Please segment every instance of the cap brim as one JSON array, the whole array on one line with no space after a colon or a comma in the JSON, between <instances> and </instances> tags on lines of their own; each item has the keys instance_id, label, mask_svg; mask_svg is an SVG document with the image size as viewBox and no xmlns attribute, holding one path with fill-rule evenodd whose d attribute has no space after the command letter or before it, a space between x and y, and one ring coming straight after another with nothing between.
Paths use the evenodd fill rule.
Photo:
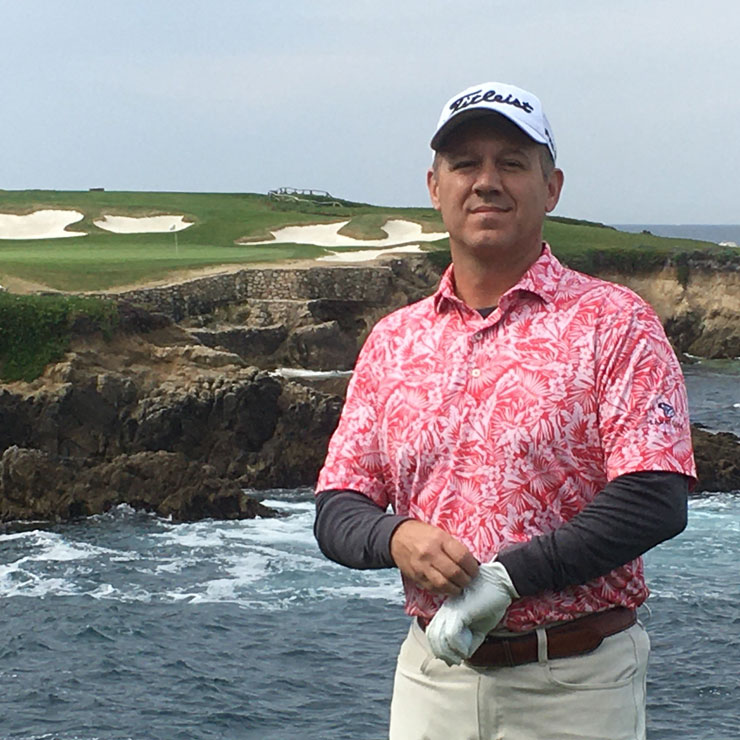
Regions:
<instances>
[{"instance_id":1,"label":"cap brim","mask_svg":"<svg viewBox=\"0 0 740 740\"><path fill-rule=\"evenodd\" d=\"M516 126L521 130L530 138L537 143L543 144L550 148L547 140L542 137L531 128L521 122L501 111L484 108L476 108L463 111L449 119L434 135L430 143L431 148L438 152L442 147L444 139L461 124L474 119L489 116L495 116L504 118Z\"/></svg>"}]
</instances>

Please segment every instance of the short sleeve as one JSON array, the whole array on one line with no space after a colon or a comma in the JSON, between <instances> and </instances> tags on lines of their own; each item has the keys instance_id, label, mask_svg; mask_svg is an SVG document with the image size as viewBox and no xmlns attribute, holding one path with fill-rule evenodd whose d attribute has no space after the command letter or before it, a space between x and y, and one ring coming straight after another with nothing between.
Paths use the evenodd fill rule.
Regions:
<instances>
[{"instance_id":1,"label":"short sleeve","mask_svg":"<svg viewBox=\"0 0 740 740\"><path fill-rule=\"evenodd\" d=\"M377 326L368 338L359 354L347 391L346 398L338 425L330 441L327 456L318 478L316 491L350 489L364 494L385 510L390 501L385 483L388 477L386 458L379 442L377 392L383 370L380 333Z\"/></svg>"},{"instance_id":2,"label":"short sleeve","mask_svg":"<svg viewBox=\"0 0 740 740\"><path fill-rule=\"evenodd\" d=\"M645 471L666 471L684 474L695 480L696 473L692 450L688 404L682 371L658 318L652 308L626 289L614 311L609 311L598 338L597 359L597 377L599 426L604 454L604 463L608 481L627 473Z\"/></svg>"}]
</instances>

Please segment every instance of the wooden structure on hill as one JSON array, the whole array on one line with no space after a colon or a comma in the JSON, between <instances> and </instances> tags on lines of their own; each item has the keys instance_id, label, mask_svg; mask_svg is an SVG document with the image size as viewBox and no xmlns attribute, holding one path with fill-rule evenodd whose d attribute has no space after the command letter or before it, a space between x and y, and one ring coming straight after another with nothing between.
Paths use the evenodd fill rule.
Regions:
<instances>
[{"instance_id":1,"label":"wooden structure on hill","mask_svg":"<svg viewBox=\"0 0 740 740\"><path fill-rule=\"evenodd\" d=\"M334 207L339 207L343 204L338 201L327 191L315 189L305 188L279 187L281 188L269 190L267 194L269 198L284 202L303 203L308 203L315 205Z\"/></svg>"}]
</instances>

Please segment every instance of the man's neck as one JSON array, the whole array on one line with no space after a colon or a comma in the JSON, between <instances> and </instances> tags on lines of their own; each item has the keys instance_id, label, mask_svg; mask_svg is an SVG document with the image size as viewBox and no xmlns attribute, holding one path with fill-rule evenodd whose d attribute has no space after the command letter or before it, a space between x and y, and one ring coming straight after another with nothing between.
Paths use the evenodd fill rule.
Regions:
<instances>
[{"instance_id":1,"label":"man's neck","mask_svg":"<svg viewBox=\"0 0 740 740\"><path fill-rule=\"evenodd\" d=\"M540 255L541 251L522 254L522 259L517 261L494 259L480 259L468 252L457 253L453 246L452 251L454 268L455 288L457 296L473 309L498 305L500 297L518 282Z\"/></svg>"}]
</instances>

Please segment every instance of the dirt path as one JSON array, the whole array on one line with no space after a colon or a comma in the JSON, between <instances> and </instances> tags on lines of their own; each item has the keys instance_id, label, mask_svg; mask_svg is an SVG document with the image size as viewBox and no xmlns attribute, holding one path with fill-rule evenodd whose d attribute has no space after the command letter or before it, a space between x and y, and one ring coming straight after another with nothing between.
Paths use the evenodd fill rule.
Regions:
<instances>
[{"instance_id":1,"label":"dirt path","mask_svg":"<svg viewBox=\"0 0 740 740\"><path fill-rule=\"evenodd\" d=\"M0 278L0 284L10 292L17 294L29 294L46 291L62 292L52 289L45 285L25 280L8 275L2 275Z\"/></svg>"},{"instance_id":2,"label":"dirt path","mask_svg":"<svg viewBox=\"0 0 740 740\"><path fill-rule=\"evenodd\" d=\"M319 262L313 259L288 259L277 262L270 261L214 265L196 269L174 271L160 279L115 286L109 289L90 291L64 291L55 289L43 284L25 280L8 275L0 275L0 284L14 294L29 294L41 292L50 292L84 294L119 294L127 291L170 286L198 278L231 273L249 269L307 269L311 267L334 268L342 267L375 265L384 257L398 256L393 254L384 255L380 254L376 259L359 262Z\"/></svg>"}]
</instances>

